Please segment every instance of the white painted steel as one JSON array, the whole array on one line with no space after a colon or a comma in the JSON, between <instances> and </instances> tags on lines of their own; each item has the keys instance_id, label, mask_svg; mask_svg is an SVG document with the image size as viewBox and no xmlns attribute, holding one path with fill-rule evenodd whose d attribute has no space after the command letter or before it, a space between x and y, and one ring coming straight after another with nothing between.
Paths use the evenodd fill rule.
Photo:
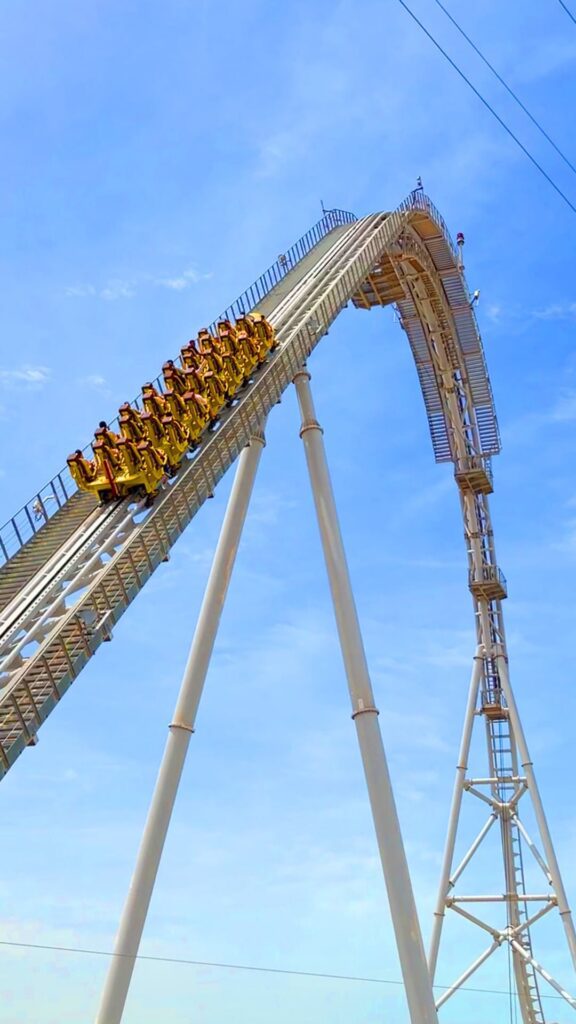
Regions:
<instances>
[{"instance_id":1,"label":"white painted steel","mask_svg":"<svg viewBox=\"0 0 576 1024\"><path fill-rule=\"evenodd\" d=\"M567 990L563 988L543 966L519 944L516 940L512 940L511 944L520 957L530 962L534 968L550 985L572 1008L576 1010L576 1001Z\"/></svg>"},{"instance_id":2,"label":"white painted steel","mask_svg":"<svg viewBox=\"0 0 576 1024\"><path fill-rule=\"evenodd\" d=\"M451 889L453 887L465 868L476 852L497 819L497 815L494 810L480 831L456 869L451 875L449 884Z\"/></svg>"},{"instance_id":3,"label":"white painted steel","mask_svg":"<svg viewBox=\"0 0 576 1024\"><path fill-rule=\"evenodd\" d=\"M95 1024L120 1024L160 861L208 668L264 442L264 435L256 435L241 453L197 624L184 673L180 691L141 842L136 866L121 919L119 929Z\"/></svg>"},{"instance_id":4,"label":"white painted steel","mask_svg":"<svg viewBox=\"0 0 576 1024\"><path fill-rule=\"evenodd\" d=\"M527 743L508 673L507 659L501 652L497 658L501 683L505 696L523 768L525 772L535 815L552 883L558 902L559 911L565 931L574 966L576 970L576 933L553 843Z\"/></svg>"},{"instance_id":5,"label":"white painted steel","mask_svg":"<svg viewBox=\"0 0 576 1024\"><path fill-rule=\"evenodd\" d=\"M429 971L427 967L421 933L384 749L366 659L322 438L322 431L316 418L309 382L309 374L303 370L294 379L302 420L301 430L330 585L340 641L369 796L412 1024L436 1024L437 1018Z\"/></svg>"},{"instance_id":6,"label":"white painted steel","mask_svg":"<svg viewBox=\"0 0 576 1024\"><path fill-rule=\"evenodd\" d=\"M448 988L435 1003L438 1010L476 971L499 947L502 941L496 939L493 944L484 951L469 967L466 971L462 973L449 989Z\"/></svg>"},{"instance_id":7,"label":"white painted steel","mask_svg":"<svg viewBox=\"0 0 576 1024\"><path fill-rule=\"evenodd\" d=\"M482 658L478 647L474 658L463 729L457 766L445 849L442 866L438 897L434 917L428 962L432 981L435 976L441 934L445 911L446 899L451 888L450 877L466 774L479 687L482 671Z\"/></svg>"},{"instance_id":8,"label":"white painted steel","mask_svg":"<svg viewBox=\"0 0 576 1024\"><path fill-rule=\"evenodd\" d=\"M138 511L137 507L132 509L116 526L117 515L111 516L102 522L101 527L108 527L96 550L92 554L92 543L83 545L81 550L62 563L56 576L46 588L45 594L51 594L54 588L57 593L48 607L33 623L22 639L12 646L6 656L0 660L0 680L5 674L7 679L3 686L7 685L10 673L19 668L19 655L26 646L39 635L43 637L43 627L59 614L67 598L106 567L101 555L114 544L118 537L118 543L123 543L127 535L135 526L134 518ZM75 569L73 579L61 589L58 584L70 570L70 563L75 561L82 553L85 557ZM24 629L27 617L33 613L28 608L17 621L13 628ZM120 506L118 511L125 513L128 501ZM0 655L2 654L4 639L0 643Z\"/></svg>"}]
</instances>

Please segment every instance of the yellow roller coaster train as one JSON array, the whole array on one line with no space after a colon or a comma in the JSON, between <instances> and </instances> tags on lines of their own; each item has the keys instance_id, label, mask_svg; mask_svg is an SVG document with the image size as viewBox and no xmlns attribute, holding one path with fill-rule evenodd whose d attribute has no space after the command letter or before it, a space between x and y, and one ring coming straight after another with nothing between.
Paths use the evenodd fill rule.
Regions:
<instances>
[{"instance_id":1,"label":"yellow roller coaster train","mask_svg":"<svg viewBox=\"0 0 576 1024\"><path fill-rule=\"evenodd\" d=\"M162 367L164 389L160 392L150 382L142 386L142 413L126 402L119 409L119 435L110 429L105 421L100 421L92 447L94 459L90 460L78 449L66 459L72 475L81 490L96 494L102 504L131 495L144 498L151 503L166 479L176 473L188 451L197 448L204 432L214 424L224 406L232 404L238 391L247 384L253 374L277 345L274 328L262 314L255 312L237 318L234 325L228 320L218 321L216 337L205 328L181 350L181 366L169 360Z\"/></svg>"}]
</instances>

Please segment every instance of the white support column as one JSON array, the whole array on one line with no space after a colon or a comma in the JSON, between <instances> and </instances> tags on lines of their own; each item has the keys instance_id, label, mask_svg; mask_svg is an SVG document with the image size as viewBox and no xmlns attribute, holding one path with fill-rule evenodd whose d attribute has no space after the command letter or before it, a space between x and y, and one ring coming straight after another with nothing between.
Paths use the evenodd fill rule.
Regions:
<instances>
[{"instance_id":1,"label":"white support column","mask_svg":"<svg viewBox=\"0 0 576 1024\"><path fill-rule=\"evenodd\" d=\"M505 657L501 652L497 657L498 670L501 685L507 705L513 735L519 752L534 810L550 877L558 902L558 907L564 928L574 967L576 968L576 934L553 843L528 748L527 743L509 677L507 662Z\"/></svg>"},{"instance_id":2,"label":"white support column","mask_svg":"<svg viewBox=\"0 0 576 1024\"><path fill-rule=\"evenodd\" d=\"M474 659L456 774L439 890L433 925L428 962L432 981L435 976L440 941L445 912L446 900L450 886L450 875L452 868L457 831L468 761L482 667L481 647L477 647Z\"/></svg>"},{"instance_id":3,"label":"white support column","mask_svg":"<svg viewBox=\"0 0 576 1024\"><path fill-rule=\"evenodd\" d=\"M204 684L254 482L265 438L260 434L252 437L250 444L242 451L220 534L212 566L182 682L162 761L142 838L136 866L122 915L114 951L95 1024L120 1024L162 853Z\"/></svg>"},{"instance_id":4,"label":"white support column","mask_svg":"<svg viewBox=\"0 0 576 1024\"><path fill-rule=\"evenodd\" d=\"M307 370L301 370L294 379L302 418L301 436L303 440L332 595L341 647L347 676L353 712L368 790L410 1014L411 1024L437 1024L437 1016L418 918L384 749L350 580L322 438L322 431L316 419Z\"/></svg>"}]
</instances>

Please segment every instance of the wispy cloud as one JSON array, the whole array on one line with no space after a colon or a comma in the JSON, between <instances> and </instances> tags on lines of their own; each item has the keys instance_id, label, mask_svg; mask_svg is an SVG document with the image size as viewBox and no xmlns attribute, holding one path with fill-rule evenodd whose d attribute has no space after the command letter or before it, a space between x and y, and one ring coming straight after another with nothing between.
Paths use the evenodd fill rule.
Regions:
<instances>
[{"instance_id":1,"label":"wispy cloud","mask_svg":"<svg viewBox=\"0 0 576 1024\"><path fill-rule=\"evenodd\" d=\"M175 291L181 291L212 277L212 273L201 273L194 268L188 268L179 275L174 277L167 277L157 278L154 283L158 286L166 288Z\"/></svg>"},{"instance_id":2,"label":"wispy cloud","mask_svg":"<svg viewBox=\"0 0 576 1024\"><path fill-rule=\"evenodd\" d=\"M0 385L8 389L19 389L36 390L45 386L51 378L51 372L49 368L42 366L34 366L25 364L20 367L12 370L4 369L0 369Z\"/></svg>"},{"instance_id":3,"label":"wispy cloud","mask_svg":"<svg viewBox=\"0 0 576 1024\"><path fill-rule=\"evenodd\" d=\"M553 303L543 308L532 311L532 316L537 319L548 320L572 320L576 319L576 302L569 302L565 303Z\"/></svg>"},{"instance_id":4,"label":"wispy cloud","mask_svg":"<svg viewBox=\"0 0 576 1024\"><path fill-rule=\"evenodd\" d=\"M106 381L105 378L97 374L92 374L80 379L78 383L91 387L99 388L105 385Z\"/></svg>"},{"instance_id":5,"label":"wispy cloud","mask_svg":"<svg viewBox=\"0 0 576 1024\"><path fill-rule=\"evenodd\" d=\"M144 274L128 278L113 278L100 287L93 284L83 284L68 286L64 289L65 296L71 298L94 298L110 302L125 299L131 299L140 291L147 287L161 287L173 291L182 291L211 278L212 272L200 272L196 267L189 267L174 275L157 276L150 274Z\"/></svg>"},{"instance_id":6,"label":"wispy cloud","mask_svg":"<svg viewBox=\"0 0 576 1024\"><path fill-rule=\"evenodd\" d=\"M74 286L69 286L65 288L65 295L68 297L87 297L94 296L98 293L93 285L76 285Z\"/></svg>"},{"instance_id":7,"label":"wispy cloud","mask_svg":"<svg viewBox=\"0 0 576 1024\"><path fill-rule=\"evenodd\" d=\"M119 279L115 279L100 291L99 296L106 301L114 301L125 298L132 298L136 293L136 289L133 282Z\"/></svg>"},{"instance_id":8,"label":"wispy cloud","mask_svg":"<svg viewBox=\"0 0 576 1024\"><path fill-rule=\"evenodd\" d=\"M485 314L488 319L493 323L497 323L501 320L503 311L502 306L497 303L493 303L487 307Z\"/></svg>"},{"instance_id":9,"label":"wispy cloud","mask_svg":"<svg viewBox=\"0 0 576 1024\"><path fill-rule=\"evenodd\" d=\"M64 293L66 297L75 298L96 298L108 301L113 301L123 298L130 298L134 296L135 292L134 282L118 279L114 279L107 283L104 287L98 288L92 284L86 284L69 286L64 289Z\"/></svg>"},{"instance_id":10,"label":"wispy cloud","mask_svg":"<svg viewBox=\"0 0 576 1024\"><path fill-rule=\"evenodd\" d=\"M576 420L576 389L565 389L553 407L549 414L549 419L553 422L567 422Z\"/></svg>"},{"instance_id":11,"label":"wispy cloud","mask_svg":"<svg viewBox=\"0 0 576 1024\"><path fill-rule=\"evenodd\" d=\"M95 373L80 377L77 382L80 387L89 390L96 391L101 394L109 395L113 394L108 385L106 378L99 374Z\"/></svg>"}]
</instances>

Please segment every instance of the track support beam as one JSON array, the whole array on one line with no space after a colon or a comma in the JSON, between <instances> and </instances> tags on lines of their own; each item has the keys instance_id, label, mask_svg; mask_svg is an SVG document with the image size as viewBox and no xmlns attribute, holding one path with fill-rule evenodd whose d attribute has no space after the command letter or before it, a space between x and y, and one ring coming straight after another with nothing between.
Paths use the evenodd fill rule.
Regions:
<instances>
[{"instance_id":1,"label":"track support beam","mask_svg":"<svg viewBox=\"0 0 576 1024\"><path fill-rule=\"evenodd\" d=\"M369 674L328 468L320 425L317 421L307 372L304 368L294 379L302 420L301 430L333 601L339 636L352 704L352 716L356 727L399 955L409 1009L411 1024L437 1024L438 1020L410 878Z\"/></svg>"},{"instance_id":2,"label":"track support beam","mask_svg":"<svg viewBox=\"0 0 576 1024\"><path fill-rule=\"evenodd\" d=\"M95 1024L120 1024L123 1013L161 857L205 680L262 450L265 442L262 433L252 437L251 442L240 454L238 465L181 686L156 784L142 838L136 866L122 915L113 956L105 983Z\"/></svg>"}]
</instances>

